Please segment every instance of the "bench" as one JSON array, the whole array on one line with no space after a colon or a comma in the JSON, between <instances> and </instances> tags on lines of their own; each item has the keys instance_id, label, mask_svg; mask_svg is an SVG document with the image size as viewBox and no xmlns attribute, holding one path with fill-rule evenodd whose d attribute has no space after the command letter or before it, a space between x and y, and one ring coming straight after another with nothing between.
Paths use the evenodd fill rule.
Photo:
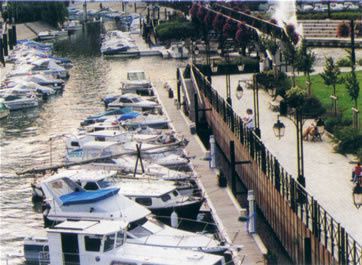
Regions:
<instances>
[{"instance_id":1,"label":"bench","mask_svg":"<svg viewBox=\"0 0 362 265\"><path fill-rule=\"evenodd\" d=\"M271 109L273 111L279 111L280 107L280 103L283 99L284 101L283 96L282 98L279 94L278 96L276 96L273 100L269 102L269 109Z\"/></svg>"}]
</instances>

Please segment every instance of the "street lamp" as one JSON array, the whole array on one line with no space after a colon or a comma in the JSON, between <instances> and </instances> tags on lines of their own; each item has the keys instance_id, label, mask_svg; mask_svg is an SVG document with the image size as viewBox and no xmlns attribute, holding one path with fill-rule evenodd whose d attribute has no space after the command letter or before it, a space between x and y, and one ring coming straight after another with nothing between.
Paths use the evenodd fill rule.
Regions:
<instances>
[{"instance_id":1,"label":"street lamp","mask_svg":"<svg viewBox=\"0 0 362 265\"><path fill-rule=\"evenodd\" d=\"M297 140L297 179L300 184L304 187L305 187L304 166L303 140L303 123L302 112L300 108L296 108L295 120L294 122L296 126ZM278 121L274 124L273 129L273 130L275 134L279 139L284 136L284 134L285 126L279 120L279 115L278 117Z\"/></svg>"},{"instance_id":2,"label":"street lamp","mask_svg":"<svg viewBox=\"0 0 362 265\"><path fill-rule=\"evenodd\" d=\"M244 71L245 65L243 64L238 64L237 66L239 71L241 72Z\"/></svg>"},{"instance_id":3,"label":"street lamp","mask_svg":"<svg viewBox=\"0 0 362 265\"><path fill-rule=\"evenodd\" d=\"M274 133L277 138L280 139L284 136L285 132L285 127L284 123L281 122L279 118L279 114L277 120L277 121L278 122L274 123L273 128Z\"/></svg>"},{"instance_id":4,"label":"street lamp","mask_svg":"<svg viewBox=\"0 0 362 265\"><path fill-rule=\"evenodd\" d=\"M241 85L242 81L240 79L238 82L238 85L236 89L236 97L239 101L242 97L244 92L243 90L243 87Z\"/></svg>"}]
</instances>

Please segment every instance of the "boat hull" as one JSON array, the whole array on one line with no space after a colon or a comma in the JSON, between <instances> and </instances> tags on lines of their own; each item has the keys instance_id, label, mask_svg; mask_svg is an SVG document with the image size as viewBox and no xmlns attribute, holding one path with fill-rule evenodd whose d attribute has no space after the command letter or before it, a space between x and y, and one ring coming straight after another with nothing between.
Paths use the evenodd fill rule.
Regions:
<instances>
[{"instance_id":1,"label":"boat hull","mask_svg":"<svg viewBox=\"0 0 362 265\"><path fill-rule=\"evenodd\" d=\"M182 205L176 206L171 206L159 208L149 208L152 212L154 214L159 218L163 220L167 220L169 222L171 214L174 210L177 214L178 218L189 219L196 219L198 213L204 201L205 200L201 199L199 200L191 201Z\"/></svg>"}]
</instances>

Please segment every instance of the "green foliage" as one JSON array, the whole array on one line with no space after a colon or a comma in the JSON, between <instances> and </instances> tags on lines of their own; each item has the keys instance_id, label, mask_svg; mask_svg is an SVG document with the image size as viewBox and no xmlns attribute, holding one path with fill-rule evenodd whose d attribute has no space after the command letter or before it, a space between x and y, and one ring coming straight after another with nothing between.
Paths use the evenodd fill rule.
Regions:
<instances>
[{"instance_id":1,"label":"green foliage","mask_svg":"<svg viewBox=\"0 0 362 265\"><path fill-rule=\"evenodd\" d=\"M359 161L362 162L362 147L361 147L356 151L356 155Z\"/></svg>"},{"instance_id":2,"label":"green foliage","mask_svg":"<svg viewBox=\"0 0 362 265\"><path fill-rule=\"evenodd\" d=\"M41 20L53 26L57 26L59 22L61 25L65 20L68 13L64 2L19 2L13 1L15 2L9 2L8 6L9 14L16 14L15 19L16 23L22 23L36 21Z\"/></svg>"},{"instance_id":3,"label":"green foliage","mask_svg":"<svg viewBox=\"0 0 362 265\"><path fill-rule=\"evenodd\" d=\"M260 45L261 47L266 50L269 50L272 55L275 55L279 47L277 42L276 39L270 36L263 36L259 39Z\"/></svg>"},{"instance_id":4,"label":"green foliage","mask_svg":"<svg viewBox=\"0 0 362 265\"><path fill-rule=\"evenodd\" d=\"M262 72L256 74L256 79L259 85L260 85L267 89L272 88L276 88L276 94L279 95L284 96L287 90L291 87L291 83L289 79L285 73L283 72L278 73L277 79L274 75L273 69L269 71Z\"/></svg>"},{"instance_id":5,"label":"green foliage","mask_svg":"<svg viewBox=\"0 0 362 265\"><path fill-rule=\"evenodd\" d=\"M324 80L324 84L327 86L334 86L339 83L341 81L339 77L340 75L340 70L338 66L337 65L336 66L332 57L327 57L326 60L324 68L324 72L320 74L323 80Z\"/></svg>"},{"instance_id":6,"label":"green foliage","mask_svg":"<svg viewBox=\"0 0 362 265\"><path fill-rule=\"evenodd\" d=\"M316 118L322 116L326 111L326 110L322 105L322 104L318 98L314 97L307 97L302 107L302 110L303 116L312 118Z\"/></svg>"},{"instance_id":7,"label":"green foliage","mask_svg":"<svg viewBox=\"0 0 362 265\"><path fill-rule=\"evenodd\" d=\"M304 89L300 87L296 86L294 87L293 87L286 92L286 99L288 106L292 107L293 108L299 108L303 106L307 94L305 89Z\"/></svg>"},{"instance_id":8,"label":"green foliage","mask_svg":"<svg viewBox=\"0 0 362 265\"><path fill-rule=\"evenodd\" d=\"M352 66L352 62L347 58L342 58L337 61L337 66L342 67L350 67Z\"/></svg>"},{"instance_id":9,"label":"green foliage","mask_svg":"<svg viewBox=\"0 0 362 265\"><path fill-rule=\"evenodd\" d=\"M343 127L347 127L352 125L352 120L348 119L342 119L341 115L337 117L328 117L325 121L325 129L330 132L333 133L334 133L338 130Z\"/></svg>"},{"instance_id":10,"label":"green foliage","mask_svg":"<svg viewBox=\"0 0 362 265\"><path fill-rule=\"evenodd\" d=\"M312 72L313 72L313 66L315 62L316 58L315 54L306 46L304 39L303 39L301 44L299 48L297 49L296 58L296 69L308 75Z\"/></svg>"},{"instance_id":11,"label":"green foliage","mask_svg":"<svg viewBox=\"0 0 362 265\"><path fill-rule=\"evenodd\" d=\"M348 58L342 58L337 61L337 66L342 67L351 67L352 65L352 63L350 59Z\"/></svg>"},{"instance_id":12,"label":"green foliage","mask_svg":"<svg viewBox=\"0 0 362 265\"><path fill-rule=\"evenodd\" d=\"M188 38L192 38L198 36L198 32L195 26L192 22L180 21L181 20L177 20L168 22L158 25L156 28L157 37L162 41L171 40L180 40Z\"/></svg>"},{"instance_id":13,"label":"green foliage","mask_svg":"<svg viewBox=\"0 0 362 265\"><path fill-rule=\"evenodd\" d=\"M344 80L345 82L345 86L347 90L349 95L354 103L355 108L357 108L357 102L359 95L359 91L360 89L359 84L355 71L353 71L347 75Z\"/></svg>"},{"instance_id":14,"label":"green foliage","mask_svg":"<svg viewBox=\"0 0 362 265\"><path fill-rule=\"evenodd\" d=\"M340 129L335 132L335 135L340 141L339 145L338 143L337 151L343 153L356 153L361 147L362 149L362 134L357 130L350 127L345 127Z\"/></svg>"}]
</instances>

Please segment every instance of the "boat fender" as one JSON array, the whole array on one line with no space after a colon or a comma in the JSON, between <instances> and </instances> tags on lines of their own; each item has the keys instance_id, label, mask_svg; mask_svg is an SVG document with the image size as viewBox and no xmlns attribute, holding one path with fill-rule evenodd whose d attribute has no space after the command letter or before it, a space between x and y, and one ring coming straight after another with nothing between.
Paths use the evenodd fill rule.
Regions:
<instances>
[{"instance_id":1,"label":"boat fender","mask_svg":"<svg viewBox=\"0 0 362 265\"><path fill-rule=\"evenodd\" d=\"M173 213L172 211L170 218L171 216L171 225L174 229L175 228L178 226L178 216L175 210L173 210Z\"/></svg>"}]
</instances>

